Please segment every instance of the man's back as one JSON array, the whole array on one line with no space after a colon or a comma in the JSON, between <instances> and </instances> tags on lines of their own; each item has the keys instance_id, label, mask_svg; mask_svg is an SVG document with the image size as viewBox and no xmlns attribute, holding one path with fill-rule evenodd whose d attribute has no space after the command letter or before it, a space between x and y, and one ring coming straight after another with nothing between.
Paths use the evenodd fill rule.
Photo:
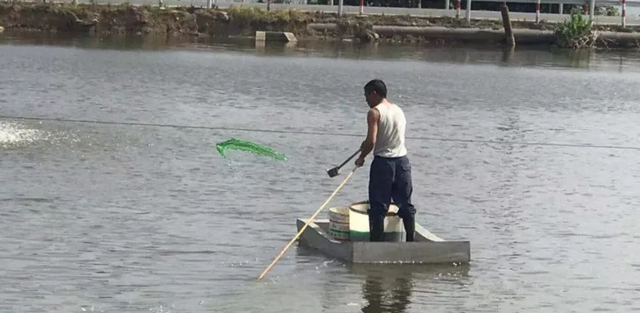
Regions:
<instances>
[{"instance_id":1,"label":"man's back","mask_svg":"<svg viewBox=\"0 0 640 313\"><path fill-rule=\"evenodd\" d=\"M373 155L382 157L391 158L404 157L407 153L405 146L405 137L406 121L405 116L401 108L395 104L387 103L388 104L382 103L374 107L380 114L376 141Z\"/></svg>"}]
</instances>

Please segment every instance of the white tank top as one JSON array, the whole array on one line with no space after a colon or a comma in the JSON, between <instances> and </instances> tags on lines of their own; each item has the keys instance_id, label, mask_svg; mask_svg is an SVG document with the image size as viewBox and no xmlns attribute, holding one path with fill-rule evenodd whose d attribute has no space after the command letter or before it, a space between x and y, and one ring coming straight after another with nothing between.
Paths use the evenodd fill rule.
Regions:
<instances>
[{"instance_id":1,"label":"white tank top","mask_svg":"<svg viewBox=\"0 0 640 313\"><path fill-rule=\"evenodd\" d=\"M380 104L373 108L378 110L380 114L380 118L378 124L378 128L376 142L373 155L390 158L402 157L406 155L407 151L405 147L405 137L406 121L405 116L401 108L394 104L387 105L383 104Z\"/></svg>"}]
</instances>

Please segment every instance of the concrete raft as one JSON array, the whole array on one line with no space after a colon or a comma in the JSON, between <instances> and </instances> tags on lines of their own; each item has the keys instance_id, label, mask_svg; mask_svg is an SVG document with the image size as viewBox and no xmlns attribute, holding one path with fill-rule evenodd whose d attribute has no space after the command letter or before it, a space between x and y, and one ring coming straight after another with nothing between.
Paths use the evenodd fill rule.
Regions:
<instances>
[{"instance_id":1,"label":"concrete raft","mask_svg":"<svg viewBox=\"0 0 640 313\"><path fill-rule=\"evenodd\" d=\"M328 255L349 263L412 263L427 264L450 263L470 263L470 241L449 241L441 239L418 224L416 226L415 242L361 242L339 241L332 239L329 233L329 219L312 221L299 238L299 243ZM298 232L302 229L308 220L302 219L296 219Z\"/></svg>"}]
</instances>

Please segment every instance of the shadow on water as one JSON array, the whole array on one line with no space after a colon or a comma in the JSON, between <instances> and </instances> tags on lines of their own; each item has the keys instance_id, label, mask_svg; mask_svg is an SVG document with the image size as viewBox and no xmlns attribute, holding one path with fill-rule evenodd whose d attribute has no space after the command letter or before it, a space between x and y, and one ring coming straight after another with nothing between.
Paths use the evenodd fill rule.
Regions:
<instances>
[{"instance_id":1,"label":"shadow on water","mask_svg":"<svg viewBox=\"0 0 640 313\"><path fill-rule=\"evenodd\" d=\"M208 52L220 51L251 54L263 57L309 57L343 59L412 61L420 61L459 64L488 64L511 67L539 67L570 68L586 70L602 70L624 72L640 72L640 56L636 51L622 50L598 51L577 51L554 49L547 47L517 47L513 49L504 49L498 46L437 46L425 44L403 44L385 43L363 44L352 42L335 42L312 40L304 40L290 44L277 43L257 44L252 38L226 38L124 35L75 35L61 33L49 34L32 32L26 33L9 32L0 36L0 44L53 46L86 49L133 51L139 50L156 51L182 50Z\"/></svg>"}]
</instances>

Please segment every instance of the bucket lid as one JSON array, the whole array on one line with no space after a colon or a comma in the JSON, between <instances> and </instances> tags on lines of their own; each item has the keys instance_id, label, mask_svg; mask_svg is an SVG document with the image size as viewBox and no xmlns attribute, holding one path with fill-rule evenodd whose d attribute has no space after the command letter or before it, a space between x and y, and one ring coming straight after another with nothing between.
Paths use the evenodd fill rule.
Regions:
<instances>
[{"instance_id":1,"label":"bucket lid","mask_svg":"<svg viewBox=\"0 0 640 313\"><path fill-rule=\"evenodd\" d=\"M341 215L348 215L349 213L349 207L332 207L328 210L332 213L333 213Z\"/></svg>"},{"instance_id":2,"label":"bucket lid","mask_svg":"<svg viewBox=\"0 0 640 313\"><path fill-rule=\"evenodd\" d=\"M364 201L356 202L352 203L349 207L350 210L361 214L368 214L368 213L370 206L368 199ZM391 203L388 211L386 215L387 216L397 216L397 213L399 209L397 205L395 203Z\"/></svg>"}]
</instances>

